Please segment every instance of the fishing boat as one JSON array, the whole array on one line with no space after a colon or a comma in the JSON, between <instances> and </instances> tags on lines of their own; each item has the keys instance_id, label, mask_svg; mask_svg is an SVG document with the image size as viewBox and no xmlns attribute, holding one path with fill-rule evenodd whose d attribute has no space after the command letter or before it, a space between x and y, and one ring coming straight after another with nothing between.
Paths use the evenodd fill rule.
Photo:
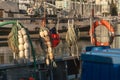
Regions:
<instances>
[{"instance_id":1,"label":"fishing boat","mask_svg":"<svg viewBox=\"0 0 120 80\"><path fill-rule=\"evenodd\" d=\"M0 20L9 20L11 21L6 21L0 22L0 33L3 41L0 45L1 47L0 51L6 53L4 59L1 57L0 61L4 60L7 62L5 63L0 64L0 80L119 80L119 63L120 65L119 58L119 48L112 48L112 43L115 43L114 40L119 41L119 38L117 38L113 26L111 26L107 20L103 20L99 19L95 21L91 27L90 27L88 18L77 18L77 11L71 11L69 16L69 9L67 12L64 10L60 10L61 14L63 13L64 17L60 17L59 14L54 16L54 18L49 16L50 17L47 16L45 3L52 7L57 8L55 6L45 2L40 4L34 3L34 5L29 8L27 12L29 13L26 15L31 17L29 18L1 18ZM43 12L45 13L41 14L36 14L34 13L38 13L39 9ZM117 30L117 36L119 36L119 26ZM9 52L11 57L10 58L6 57ZM12 60L9 62L6 61L12 57ZM9 24L9 28L3 27ZM43 5L44 9L39 8L42 7L39 5ZM87 10L82 13L82 11L81 14L87 13ZM29 21L29 24L23 24L28 21ZM79 4L76 1L75 5ZM2 47L7 45L7 48ZM88 20L85 22L84 24L84 20ZM102 26L103 30L100 30ZM104 33L106 34L107 32L107 35L103 35ZM8 50L10 51L6 52L4 52ZM68 2L69 6L71 5ZM89 6L86 7L89 9ZM83 11L83 9L79 10ZM77 24L76 22L78 22L78 26ZM90 28L90 32L88 32L89 30ZM39 3L39 0L35 0L38 1ZM38 16L39 15L39 17L35 17ZM6 42L4 42L5 39ZM75 7L77 10L76 6ZM60 23L63 22L65 23Z\"/></svg>"},{"instance_id":2,"label":"fishing boat","mask_svg":"<svg viewBox=\"0 0 120 80\"><path fill-rule=\"evenodd\" d=\"M67 76L71 75L75 75L77 76L79 72L79 61L78 56L66 55L66 56L61 54L61 55L56 53L54 54L58 54L54 57L54 61L56 65L56 66L53 65L53 61L51 59L49 64L48 64L45 59L37 59L35 53L36 55L36 52L33 47L32 39L30 37L29 32L24 26L24 25L17 21L7 21L5 22L1 22L0 25L2 27L4 27L4 25L12 24L11 28L9 32L8 38L8 45L11 52L12 50L14 56L13 57L13 62L8 64L8 63L0 65L1 80L16 80L27 79L31 78L37 80L59 80L64 79L62 80L67 80L70 78ZM51 43L51 48L55 48L59 46L58 44L61 44L59 40L58 34L54 32L54 28L53 28L49 31L52 31L51 36L47 36L53 39ZM48 45L44 44L40 47L46 46L50 46ZM24 52L27 50L30 50L29 53ZM40 35L40 32L36 33L39 35ZM46 43L46 41L45 41L41 43ZM38 38L38 42L40 39L41 38ZM45 30L47 30L46 27ZM43 38L43 39L47 40L44 38ZM41 45L40 42L39 45ZM50 59L49 56L48 59ZM44 47L43 50L45 49ZM46 47L48 48L50 47ZM22 50L22 54L21 52ZM45 55L47 54L43 54ZM43 56L45 57L47 56ZM40 30L41 32L41 29ZM41 36L42 38L42 35ZM49 55L49 52L48 53ZM18 72L20 73L17 73Z\"/></svg>"}]
</instances>

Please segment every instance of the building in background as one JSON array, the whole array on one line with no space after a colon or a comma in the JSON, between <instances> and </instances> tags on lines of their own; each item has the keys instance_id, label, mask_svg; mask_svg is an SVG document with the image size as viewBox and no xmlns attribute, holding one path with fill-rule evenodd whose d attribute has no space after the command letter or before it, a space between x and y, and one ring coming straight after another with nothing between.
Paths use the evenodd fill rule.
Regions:
<instances>
[{"instance_id":1,"label":"building in background","mask_svg":"<svg viewBox=\"0 0 120 80\"><path fill-rule=\"evenodd\" d=\"M117 5L118 9L117 7L118 12L118 16L120 16L120 0L118 0Z\"/></svg>"},{"instance_id":2,"label":"building in background","mask_svg":"<svg viewBox=\"0 0 120 80\"><path fill-rule=\"evenodd\" d=\"M120 0L95 0L95 4L97 5L101 5L102 6L101 9L101 13L105 16L109 15L113 15L115 13L116 15L116 10L120 11L119 10L119 2ZM118 11L118 13L119 13L119 12Z\"/></svg>"},{"instance_id":3,"label":"building in background","mask_svg":"<svg viewBox=\"0 0 120 80\"><path fill-rule=\"evenodd\" d=\"M0 0L1 1L10 1L15 2L19 2L19 0Z\"/></svg>"},{"instance_id":4,"label":"building in background","mask_svg":"<svg viewBox=\"0 0 120 80\"><path fill-rule=\"evenodd\" d=\"M103 15L104 16L108 15L109 13L110 15L110 5L109 5L107 0L102 0L100 3L102 7L101 12Z\"/></svg>"},{"instance_id":5,"label":"building in background","mask_svg":"<svg viewBox=\"0 0 120 80\"><path fill-rule=\"evenodd\" d=\"M14 18L19 17L19 13L18 15L19 12L19 9L17 3L9 1L0 1L0 18L12 18L10 17ZM4 5L5 5L5 6L4 7Z\"/></svg>"},{"instance_id":6,"label":"building in background","mask_svg":"<svg viewBox=\"0 0 120 80\"><path fill-rule=\"evenodd\" d=\"M34 3L34 0L19 0L18 3L19 5L19 9L22 10L27 10L28 7L30 7L30 5Z\"/></svg>"},{"instance_id":7,"label":"building in background","mask_svg":"<svg viewBox=\"0 0 120 80\"><path fill-rule=\"evenodd\" d=\"M110 5L112 2L112 0L95 0L96 5L97 4L99 4L103 1L108 2ZM113 3L116 3L120 0L113 0Z\"/></svg>"}]
</instances>

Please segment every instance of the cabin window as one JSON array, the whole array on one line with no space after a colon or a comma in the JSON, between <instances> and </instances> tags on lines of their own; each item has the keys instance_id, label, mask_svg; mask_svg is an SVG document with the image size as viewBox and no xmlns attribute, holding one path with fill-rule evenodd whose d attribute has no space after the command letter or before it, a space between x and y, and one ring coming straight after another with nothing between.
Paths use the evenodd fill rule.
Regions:
<instances>
[{"instance_id":1,"label":"cabin window","mask_svg":"<svg viewBox=\"0 0 120 80\"><path fill-rule=\"evenodd\" d=\"M11 9L8 13L8 17L14 17L14 15L11 11Z\"/></svg>"},{"instance_id":2,"label":"cabin window","mask_svg":"<svg viewBox=\"0 0 120 80\"><path fill-rule=\"evenodd\" d=\"M0 9L0 18L3 18L3 11L4 10ZM2 20L0 20L0 21L4 21Z\"/></svg>"},{"instance_id":3,"label":"cabin window","mask_svg":"<svg viewBox=\"0 0 120 80\"><path fill-rule=\"evenodd\" d=\"M0 18L4 17L3 16L3 10L0 10Z\"/></svg>"},{"instance_id":4,"label":"cabin window","mask_svg":"<svg viewBox=\"0 0 120 80\"><path fill-rule=\"evenodd\" d=\"M0 54L0 64L4 64L4 55L2 54Z\"/></svg>"},{"instance_id":5,"label":"cabin window","mask_svg":"<svg viewBox=\"0 0 120 80\"><path fill-rule=\"evenodd\" d=\"M11 63L13 60L13 56L9 56L9 62Z\"/></svg>"}]
</instances>

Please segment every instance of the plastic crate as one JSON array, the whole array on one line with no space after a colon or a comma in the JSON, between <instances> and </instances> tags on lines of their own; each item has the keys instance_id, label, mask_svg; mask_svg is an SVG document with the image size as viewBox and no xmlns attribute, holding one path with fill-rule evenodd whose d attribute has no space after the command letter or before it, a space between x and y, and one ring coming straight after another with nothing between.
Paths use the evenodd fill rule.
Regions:
<instances>
[{"instance_id":1,"label":"plastic crate","mask_svg":"<svg viewBox=\"0 0 120 80\"><path fill-rule=\"evenodd\" d=\"M91 52L84 54L81 55L82 64L82 68L81 79L79 80L120 80L120 54L117 50L117 52L111 52L113 51L109 52L105 51L107 52L100 51L102 52L98 51L91 51Z\"/></svg>"},{"instance_id":2,"label":"plastic crate","mask_svg":"<svg viewBox=\"0 0 120 80\"><path fill-rule=\"evenodd\" d=\"M108 49L102 50L105 52L116 52L120 53L120 49L118 48L110 48L112 49Z\"/></svg>"},{"instance_id":3,"label":"plastic crate","mask_svg":"<svg viewBox=\"0 0 120 80\"><path fill-rule=\"evenodd\" d=\"M109 46L88 46L85 48L86 52L92 51L96 51L105 49L109 49L111 47Z\"/></svg>"}]
</instances>

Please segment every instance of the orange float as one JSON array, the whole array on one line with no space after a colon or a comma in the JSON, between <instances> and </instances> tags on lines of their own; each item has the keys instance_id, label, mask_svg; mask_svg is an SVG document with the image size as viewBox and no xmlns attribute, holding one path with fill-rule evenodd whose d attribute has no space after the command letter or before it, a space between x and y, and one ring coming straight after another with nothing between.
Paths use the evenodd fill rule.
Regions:
<instances>
[{"instance_id":1,"label":"orange float","mask_svg":"<svg viewBox=\"0 0 120 80\"><path fill-rule=\"evenodd\" d=\"M108 21L101 19L103 20L97 21L95 21L92 25L92 27L89 32L91 39L91 43L96 46L109 46L113 40L114 38L114 29L110 24ZM97 41L96 37L95 39L95 33L94 35L95 29L95 28L99 26L100 25L104 25L108 30L111 34L110 39L111 39L110 42L101 42Z\"/></svg>"}]
</instances>

